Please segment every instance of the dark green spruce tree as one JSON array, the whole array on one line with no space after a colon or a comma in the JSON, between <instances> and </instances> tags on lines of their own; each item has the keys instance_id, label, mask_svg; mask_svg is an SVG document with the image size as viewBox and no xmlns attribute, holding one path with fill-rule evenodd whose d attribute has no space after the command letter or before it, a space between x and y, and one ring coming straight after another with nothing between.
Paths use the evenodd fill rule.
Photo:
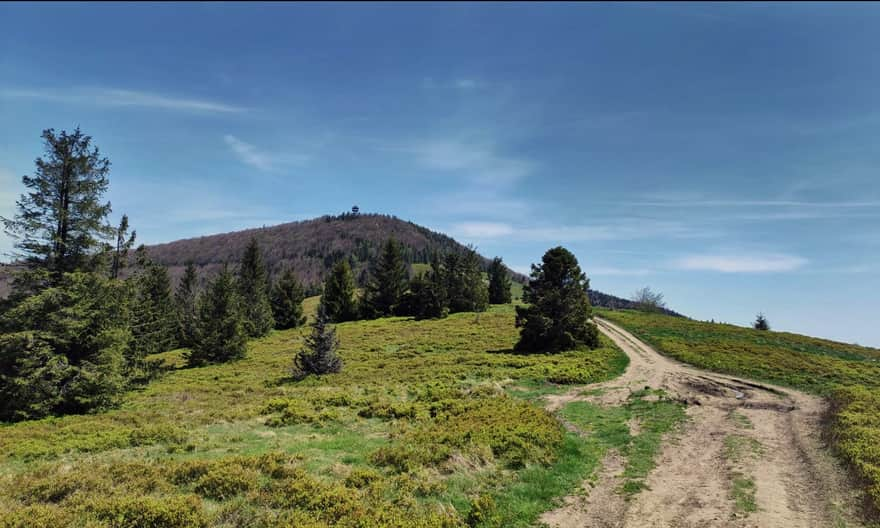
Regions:
<instances>
[{"instance_id":1,"label":"dark green spruce tree","mask_svg":"<svg viewBox=\"0 0 880 528\"><path fill-rule=\"evenodd\" d=\"M246 350L247 335L245 331L240 299L233 275L225 266L220 274L209 283L199 301L199 312L196 341L186 356L188 364L192 366L223 362L244 357Z\"/></svg>"},{"instance_id":2,"label":"dark green spruce tree","mask_svg":"<svg viewBox=\"0 0 880 528\"><path fill-rule=\"evenodd\" d=\"M283 330L298 327L305 323L306 318L303 314L303 303L305 296L304 288L298 280L292 270L288 268L274 285L271 295L271 305L276 329Z\"/></svg>"},{"instance_id":3,"label":"dark green spruce tree","mask_svg":"<svg viewBox=\"0 0 880 528\"><path fill-rule=\"evenodd\" d=\"M318 312L312 326L311 334L305 339L305 347L296 355L291 374L296 379L302 379L309 375L321 375L339 372L343 365L341 358L337 354L339 344L335 331L329 324L330 320L323 306L319 306Z\"/></svg>"},{"instance_id":4,"label":"dark green spruce tree","mask_svg":"<svg viewBox=\"0 0 880 528\"><path fill-rule=\"evenodd\" d=\"M515 346L516 350L528 352L558 352L583 346L594 348L599 346L598 330L590 320L591 310L588 295L589 281L581 270L574 255L564 248L557 247L549 250L543 255L541 265L532 265L530 281L524 290L524 300L529 306L516 306L516 326L521 329L520 341Z\"/></svg>"},{"instance_id":5,"label":"dark green spruce tree","mask_svg":"<svg viewBox=\"0 0 880 528\"><path fill-rule=\"evenodd\" d=\"M23 264L23 270L15 274L12 293L0 312L0 404L0 420L17 420L103 408L115 403L126 386L125 360L131 339L129 289L126 284L106 278L106 269L99 269L113 230L106 221L111 205L102 199L108 187L109 162L80 130L57 134L52 129L43 131L45 154L36 160L36 171L22 180L28 191L17 200L15 217L2 219L5 231L13 237L19 263Z\"/></svg>"},{"instance_id":6,"label":"dark green spruce tree","mask_svg":"<svg viewBox=\"0 0 880 528\"><path fill-rule=\"evenodd\" d=\"M0 325L5 330L0 336L0 420L34 419L53 414L78 413L104 408L115 403L128 384L126 376L126 359L131 341L128 307L129 288L121 282L110 280L98 273L74 272L62 274L60 282L26 298L0 316Z\"/></svg>"},{"instance_id":7,"label":"dark green spruce tree","mask_svg":"<svg viewBox=\"0 0 880 528\"><path fill-rule=\"evenodd\" d=\"M341 322L355 320L358 314L358 308L355 296L355 287L354 278L348 260L342 259L334 265L325 281L320 303L325 311L328 318L331 322Z\"/></svg>"},{"instance_id":8,"label":"dark green spruce tree","mask_svg":"<svg viewBox=\"0 0 880 528\"><path fill-rule=\"evenodd\" d=\"M500 256L493 259L488 271L489 279L488 291L490 304L507 304L512 301L511 288L511 280L509 274Z\"/></svg>"},{"instance_id":9,"label":"dark green spruce tree","mask_svg":"<svg viewBox=\"0 0 880 528\"><path fill-rule=\"evenodd\" d=\"M238 274L238 284L241 300L246 334L250 337L261 337L267 335L275 325L272 314L272 309L269 298L268 273L257 240L253 237L245 250L240 264Z\"/></svg>"},{"instance_id":10,"label":"dark green spruce tree","mask_svg":"<svg viewBox=\"0 0 880 528\"><path fill-rule=\"evenodd\" d=\"M401 304L402 315L412 316L418 319L445 318L449 312L444 282L442 262L436 252L431 255L430 269L415 276L409 281L409 288L403 297Z\"/></svg>"},{"instance_id":11,"label":"dark green spruce tree","mask_svg":"<svg viewBox=\"0 0 880 528\"><path fill-rule=\"evenodd\" d=\"M365 318L383 317L402 313L400 305L402 298L408 287L408 271L400 244L393 239L389 239L384 245L380 254L372 267L370 278L367 284L362 307L362 313Z\"/></svg>"},{"instance_id":12,"label":"dark green spruce tree","mask_svg":"<svg viewBox=\"0 0 880 528\"><path fill-rule=\"evenodd\" d=\"M763 313L759 313L756 318L755 322L753 324L753 328L757 330L766 331L770 330L770 326L768 321Z\"/></svg>"},{"instance_id":13,"label":"dark green spruce tree","mask_svg":"<svg viewBox=\"0 0 880 528\"><path fill-rule=\"evenodd\" d=\"M176 326L174 305L170 278L167 268L156 263L147 257L144 246L140 246L137 252L139 269L129 280L132 288L131 309L131 321L132 341L127 366L135 371L143 367L146 356L172 349L176 344L175 334Z\"/></svg>"},{"instance_id":14,"label":"dark green spruce tree","mask_svg":"<svg viewBox=\"0 0 880 528\"><path fill-rule=\"evenodd\" d=\"M102 201L109 184L110 160L101 156L98 148L92 145L91 138L76 128L72 134L63 131L57 135L53 129L43 130L45 155L36 159L36 172L31 176L24 176L21 181L28 190L16 203L17 211L13 218L1 218L5 232L15 240L16 259L24 263L28 271L16 278L15 286L24 296L42 287L59 283L66 272L90 271L96 268L96 255L106 241L113 236L114 230L106 221L111 209L110 203Z\"/></svg>"},{"instance_id":15,"label":"dark green spruce tree","mask_svg":"<svg viewBox=\"0 0 880 528\"><path fill-rule=\"evenodd\" d=\"M443 276L448 305L450 313L475 311L476 312L484 311L488 305L488 288L484 281L480 263L480 259L475 249L470 247L463 253L450 253L446 255Z\"/></svg>"},{"instance_id":16,"label":"dark green spruce tree","mask_svg":"<svg viewBox=\"0 0 880 528\"><path fill-rule=\"evenodd\" d=\"M184 273L175 291L174 298L176 317L176 335L179 346L184 347L191 347L195 344L198 319L198 278L195 264L191 261L186 264Z\"/></svg>"}]
</instances>

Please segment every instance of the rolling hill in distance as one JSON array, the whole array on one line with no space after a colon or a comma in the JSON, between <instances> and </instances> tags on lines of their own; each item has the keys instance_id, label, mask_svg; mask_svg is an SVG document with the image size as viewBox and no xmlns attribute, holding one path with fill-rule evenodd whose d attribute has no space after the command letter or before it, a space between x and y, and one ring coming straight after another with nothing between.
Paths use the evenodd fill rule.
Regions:
<instances>
[{"instance_id":1,"label":"rolling hill in distance","mask_svg":"<svg viewBox=\"0 0 880 528\"><path fill-rule=\"evenodd\" d=\"M147 246L149 257L168 268L174 278L180 277L189 260L197 266L200 276L205 277L217 272L225 264L233 265L237 263L250 239L256 237L264 253L270 276L274 277L289 266L311 291L317 291L327 271L340 259L349 258L358 283L362 285L367 278L369 265L388 238L393 238L403 245L405 259L415 273L429 262L432 253L464 252L467 247L449 236L391 215L344 213L336 216L327 215L314 219L180 240ZM632 301L591 289L590 298L593 305L611 308L634 308ZM509 269L515 283L524 284L529 278ZM488 266L493 256L481 255L484 265Z\"/></svg>"}]
</instances>

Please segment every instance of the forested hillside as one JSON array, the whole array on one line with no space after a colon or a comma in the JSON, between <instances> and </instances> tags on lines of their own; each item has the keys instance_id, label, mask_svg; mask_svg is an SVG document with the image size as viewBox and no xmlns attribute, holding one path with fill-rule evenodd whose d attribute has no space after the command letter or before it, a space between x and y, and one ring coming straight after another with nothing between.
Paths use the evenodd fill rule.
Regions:
<instances>
[{"instance_id":1,"label":"forested hillside","mask_svg":"<svg viewBox=\"0 0 880 528\"><path fill-rule=\"evenodd\" d=\"M174 283L180 278L188 260L194 263L202 280L216 273L225 263L232 264L238 262L252 236L256 236L264 254L271 278L279 276L289 266L301 282L313 293L336 261L348 258L358 284L363 285L368 269L368 264L377 254L386 240L391 236L401 243L405 261L409 264L427 264L432 253L462 252L466 247L449 236L390 215L345 213L337 216L327 215L315 219L179 240L147 247L148 254L157 263L167 267ZM615 309L631 309L636 307L633 301L591 289L590 300L593 305ZM8 293L8 265L0 265L0 298ZM525 283L528 279L523 275L510 270L514 283ZM491 259L482 255L483 264L488 268ZM671 310L663 310L668 315L681 315ZM589 278L590 269L584 269ZM428 268L416 266L416 270Z\"/></svg>"},{"instance_id":2,"label":"forested hillside","mask_svg":"<svg viewBox=\"0 0 880 528\"><path fill-rule=\"evenodd\" d=\"M187 261L193 261L202 275L210 274L226 263L233 263L239 259L251 237L256 237L264 252L270 275L274 276L287 267L292 268L301 282L309 286L319 284L335 262L348 257L357 282L362 284L367 272L368 262L377 255L383 243L390 237L401 243L405 260L408 264L429 262L432 253L462 252L465 247L448 236L390 215L345 213L337 216L325 216L310 220L175 241L147 247L150 257L160 264L167 266L173 276L180 276ZM514 273L515 280L524 281L524 277ZM484 263L488 267L489 260L483 257Z\"/></svg>"}]
</instances>

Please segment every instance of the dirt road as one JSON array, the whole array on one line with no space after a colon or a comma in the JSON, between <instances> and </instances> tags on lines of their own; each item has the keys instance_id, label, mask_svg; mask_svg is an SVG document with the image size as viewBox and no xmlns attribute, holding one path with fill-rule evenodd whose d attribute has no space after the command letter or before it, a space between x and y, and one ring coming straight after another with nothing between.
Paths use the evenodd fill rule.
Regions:
<instances>
[{"instance_id":1,"label":"dirt road","mask_svg":"<svg viewBox=\"0 0 880 528\"><path fill-rule=\"evenodd\" d=\"M630 365L621 377L589 388L603 388L599 396L583 396L583 387L563 395L548 397L547 408L553 411L573 401L584 400L603 405L621 405L633 391L649 387L666 391L672 397L687 403L688 420L682 430L666 440L647 482L647 488L628 500L617 490L624 465L616 451L607 455L594 486L585 482L582 493L566 498L563 507L545 514L541 521L552 527L655 528L737 527L800 528L859 526L854 513L859 495L848 482L839 464L829 455L820 436L819 422L825 410L823 400L800 392L700 370L668 359L618 326L604 320L597 320L600 330L611 339L630 357ZM742 505L751 498L751 507Z\"/></svg>"}]
</instances>

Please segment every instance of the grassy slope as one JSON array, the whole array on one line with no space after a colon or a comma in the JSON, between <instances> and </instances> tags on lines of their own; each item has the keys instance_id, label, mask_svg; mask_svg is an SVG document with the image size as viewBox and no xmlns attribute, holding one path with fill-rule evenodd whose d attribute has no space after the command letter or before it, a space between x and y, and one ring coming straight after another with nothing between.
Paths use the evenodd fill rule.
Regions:
<instances>
[{"instance_id":1,"label":"grassy slope","mask_svg":"<svg viewBox=\"0 0 880 528\"><path fill-rule=\"evenodd\" d=\"M710 323L630 311L613 311L598 309L597 314L619 324L663 352L679 360L707 369L780 384L829 397L832 403L831 435L839 452L866 481L875 506L880 507L880 350L782 332L763 332L731 325Z\"/></svg>"},{"instance_id":2,"label":"grassy slope","mask_svg":"<svg viewBox=\"0 0 880 528\"><path fill-rule=\"evenodd\" d=\"M96 415L72 416L0 426L0 526L391 526L528 525L557 498L575 488L599 462L583 439L565 432L559 422L528 399L537 394L566 388L547 382L584 383L606 379L623 371L627 358L608 342L595 351L543 356L514 355L510 350L517 337L512 306L497 306L482 314L457 314L436 322L394 318L337 325L345 368L338 374L294 383L285 378L293 353L300 347L305 329L278 332L250 344L246 360L194 369L176 368L141 390L132 392L120 408ZM182 367L180 350L161 355L170 366Z\"/></svg>"}]
</instances>

